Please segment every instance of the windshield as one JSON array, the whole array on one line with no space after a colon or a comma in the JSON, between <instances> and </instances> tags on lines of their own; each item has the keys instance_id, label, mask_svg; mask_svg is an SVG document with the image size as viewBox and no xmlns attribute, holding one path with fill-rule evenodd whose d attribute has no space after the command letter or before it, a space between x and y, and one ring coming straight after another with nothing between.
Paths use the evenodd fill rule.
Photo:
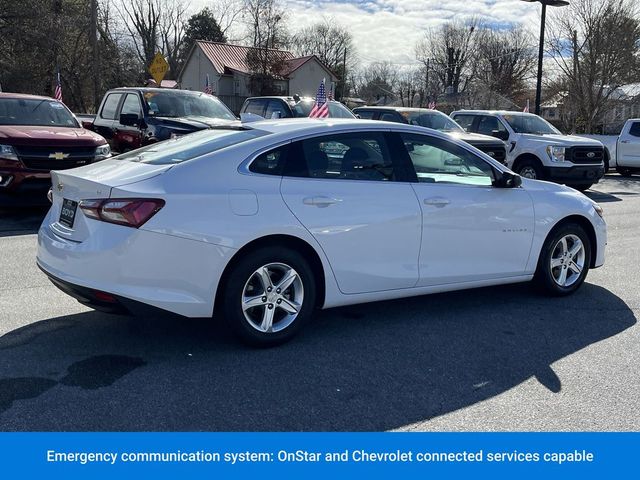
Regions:
<instances>
[{"instance_id":1,"label":"windshield","mask_svg":"<svg viewBox=\"0 0 640 480\"><path fill-rule=\"evenodd\" d=\"M50 126L61 127L78 128L79 126L73 114L60 102L47 99L35 99L5 98L0 100L0 125Z\"/></svg>"},{"instance_id":2,"label":"windshield","mask_svg":"<svg viewBox=\"0 0 640 480\"><path fill-rule=\"evenodd\" d=\"M558 130L549 123L537 115L531 114L508 114L503 117L516 133L535 134L539 135L550 134L561 134Z\"/></svg>"},{"instance_id":3,"label":"windshield","mask_svg":"<svg viewBox=\"0 0 640 480\"><path fill-rule=\"evenodd\" d=\"M174 117L197 116L229 120L235 120L236 118L230 110L217 98L203 93L181 93L177 91L163 92L150 91L143 93L148 110L150 116Z\"/></svg>"},{"instance_id":4,"label":"windshield","mask_svg":"<svg viewBox=\"0 0 640 480\"><path fill-rule=\"evenodd\" d=\"M345 106L338 102L330 101L329 104L329 118L355 118L355 115ZM315 103L313 100L302 100L295 105L292 109L295 117L308 117Z\"/></svg>"},{"instance_id":5,"label":"windshield","mask_svg":"<svg viewBox=\"0 0 640 480\"><path fill-rule=\"evenodd\" d=\"M255 129L213 129L211 130L204 130L173 139L153 144L119 155L117 159L157 165L176 164L238 144L268 135L268 132Z\"/></svg>"},{"instance_id":6,"label":"windshield","mask_svg":"<svg viewBox=\"0 0 640 480\"><path fill-rule=\"evenodd\" d=\"M419 111L402 111L400 112L407 120L409 124L421 126L444 132L464 132L464 130L453 120L442 112L432 110L427 112Z\"/></svg>"}]
</instances>

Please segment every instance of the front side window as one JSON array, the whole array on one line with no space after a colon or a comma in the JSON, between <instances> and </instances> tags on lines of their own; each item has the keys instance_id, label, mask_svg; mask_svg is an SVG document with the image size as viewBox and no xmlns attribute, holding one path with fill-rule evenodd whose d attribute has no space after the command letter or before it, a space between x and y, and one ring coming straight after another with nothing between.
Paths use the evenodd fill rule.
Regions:
<instances>
[{"instance_id":1,"label":"front side window","mask_svg":"<svg viewBox=\"0 0 640 480\"><path fill-rule=\"evenodd\" d=\"M277 118L285 118L290 116L286 112L285 106L281 100L273 99L268 101L264 118L268 119Z\"/></svg>"},{"instance_id":2,"label":"front side window","mask_svg":"<svg viewBox=\"0 0 640 480\"><path fill-rule=\"evenodd\" d=\"M291 160L287 162L286 174L292 176L315 178L378 181L391 181L396 179L392 161L385 140L384 134L375 132L367 133L358 133L340 134L317 137L296 142L292 147Z\"/></svg>"},{"instance_id":3,"label":"front side window","mask_svg":"<svg viewBox=\"0 0 640 480\"><path fill-rule=\"evenodd\" d=\"M481 117L478 126L477 133L490 136L495 136L501 132L508 135L508 132L503 124L499 121L497 117L485 115Z\"/></svg>"},{"instance_id":4,"label":"front side window","mask_svg":"<svg viewBox=\"0 0 640 480\"><path fill-rule=\"evenodd\" d=\"M355 118L355 115L346 107L340 103L335 101L329 101L329 118ZM315 100L301 100L292 107L293 112L295 117L299 118L308 117L315 104Z\"/></svg>"},{"instance_id":5,"label":"front side window","mask_svg":"<svg viewBox=\"0 0 640 480\"><path fill-rule=\"evenodd\" d=\"M459 146L442 139L412 134L400 134L415 170L419 183L439 183L481 186L491 186L494 180L494 171L490 165L470 152Z\"/></svg>"},{"instance_id":6,"label":"front side window","mask_svg":"<svg viewBox=\"0 0 640 480\"><path fill-rule=\"evenodd\" d=\"M396 113L392 112L385 112L383 113L382 113L379 119L379 120L392 122L401 123L401 119Z\"/></svg>"},{"instance_id":7,"label":"front side window","mask_svg":"<svg viewBox=\"0 0 640 480\"><path fill-rule=\"evenodd\" d=\"M217 98L203 93L191 93L175 91L160 92L156 91L148 91L144 93L144 98L149 115L159 117L176 117L195 116L228 120L234 120L236 119L232 112Z\"/></svg>"},{"instance_id":8,"label":"front side window","mask_svg":"<svg viewBox=\"0 0 640 480\"><path fill-rule=\"evenodd\" d=\"M100 114L101 118L106 119L112 120L116 118L117 108L121 98L123 94L119 93L112 93L107 96Z\"/></svg>"},{"instance_id":9,"label":"front side window","mask_svg":"<svg viewBox=\"0 0 640 480\"><path fill-rule=\"evenodd\" d=\"M465 115L459 114L454 116L454 119L457 124L463 129L468 132L472 132L472 128L474 120L475 120L475 116L471 115Z\"/></svg>"},{"instance_id":10,"label":"front side window","mask_svg":"<svg viewBox=\"0 0 640 480\"><path fill-rule=\"evenodd\" d=\"M248 113L256 115L263 117L265 114L265 107L266 101L262 99L257 99L253 100L248 100L246 106L243 111L243 113Z\"/></svg>"},{"instance_id":11,"label":"front side window","mask_svg":"<svg viewBox=\"0 0 640 480\"><path fill-rule=\"evenodd\" d=\"M505 114L503 117L506 122L510 125L514 132L518 133L542 135L551 134L561 134L558 130L549 123L537 115L522 113L516 113L512 114Z\"/></svg>"},{"instance_id":12,"label":"front side window","mask_svg":"<svg viewBox=\"0 0 640 480\"><path fill-rule=\"evenodd\" d=\"M79 126L76 120L69 110L60 102L46 99L4 98L0 100L0 125L48 126L78 128Z\"/></svg>"},{"instance_id":13,"label":"front side window","mask_svg":"<svg viewBox=\"0 0 640 480\"><path fill-rule=\"evenodd\" d=\"M428 112L420 111L405 111L401 113L407 120L409 124L421 126L444 132L462 132L461 127L454 121L442 112L433 110Z\"/></svg>"},{"instance_id":14,"label":"front side window","mask_svg":"<svg viewBox=\"0 0 640 480\"><path fill-rule=\"evenodd\" d=\"M137 94L127 94L121 110L121 114L130 114L137 115L139 118L141 114L141 108L139 100Z\"/></svg>"},{"instance_id":15,"label":"front side window","mask_svg":"<svg viewBox=\"0 0 640 480\"><path fill-rule=\"evenodd\" d=\"M361 119L373 119L374 113L374 111L368 110L359 110L355 113L357 113Z\"/></svg>"},{"instance_id":16,"label":"front side window","mask_svg":"<svg viewBox=\"0 0 640 480\"><path fill-rule=\"evenodd\" d=\"M631 126L629 132L629 134L636 137L640 137L640 122L634 122Z\"/></svg>"}]
</instances>

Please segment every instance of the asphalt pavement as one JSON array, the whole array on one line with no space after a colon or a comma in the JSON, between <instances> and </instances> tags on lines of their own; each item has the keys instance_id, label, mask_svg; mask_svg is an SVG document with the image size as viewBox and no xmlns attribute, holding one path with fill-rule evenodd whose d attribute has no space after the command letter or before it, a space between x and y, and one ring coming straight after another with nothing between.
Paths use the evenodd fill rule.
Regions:
<instances>
[{"instance_id":1,"label":"asphalt pavement","mask_svg":"<svg viewBox=\"0 0 640 480\"><path fill-rule=\"evenodd\" d=\"M604 207L610 235L605 266L589 273L585 286L569 298L546 298L524 284L458 292L326 310L295 340L275 349L255 350L241 346L212 320L186 319L169 315L146 318L117 316L92 311L56 289L35 266L36 232L44 210L0 210L0 431L83 431L87 430L146 431L322 431L345 430L532 431L640 430L640 329L637 323L640 306L640 177L623 178L613 173L587 193Z\"/></svg>"}]
</instances>

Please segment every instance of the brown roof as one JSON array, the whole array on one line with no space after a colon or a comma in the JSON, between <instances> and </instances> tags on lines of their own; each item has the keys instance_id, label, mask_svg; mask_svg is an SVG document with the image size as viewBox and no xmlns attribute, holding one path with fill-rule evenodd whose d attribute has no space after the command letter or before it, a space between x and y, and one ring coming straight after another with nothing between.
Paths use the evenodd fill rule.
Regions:
<instances>
[{"instance_id":1,"label":"brown roof","mask_svg":"<svg viewBox=\"0 0 640 480\"><path fill-rule=\"evenodd\" d=\"M218 74L223 74L231 70L237 71L243 73L250 73L251 69L247 64L247 54L255 48L216 42L198 40L196 43L204 52L213 65ZM281 60L285 62L294 58L293 54L287 51L274 49L268 49L269 54L275 60Z\"/></svg>"}]
</instances>

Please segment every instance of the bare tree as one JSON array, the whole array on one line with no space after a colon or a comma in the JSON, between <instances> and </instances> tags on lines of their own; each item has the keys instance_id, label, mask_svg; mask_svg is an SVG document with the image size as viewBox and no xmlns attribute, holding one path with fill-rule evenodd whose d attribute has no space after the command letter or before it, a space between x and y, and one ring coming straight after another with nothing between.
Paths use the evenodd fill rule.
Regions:
<instances>
[{"instance_id":1,"label":"bare tree","mask_svg":"<svg viewBox=\"0 0 640 480\"><path fill-rule=\"evenodd\" d=\"M443 88L447 93L458 94L466 89L472 76L471 61L475 51L475 40L478 24L478 19L471 19L465 22L455 21L444 24L438 28L428 30L423 39L416 46L416 57L438 77Z\"/></svg>"},{"instance_id":2,"label":"bare tree","mask_svg":"<svg viewBox=\"0 0 640 480\"><path fill-rule=\"evenodd\" d=\"M235 30L242 16L245 9L245 5L244 0L218 0L210 3L209 8L216 20L224 37L228 39L235 38L231 36L236 34Z\"/></svg>"},{"instance_id":3,"label":"bare tree","mask_svg":"<svg viewBox=\"0 0 640 480\"><path fill-rule=\"evenodd\" d=\"M184 27L187 8L184 0L129 0L116 7L124 27L130 35L136 52L142 63L148 67L156 53L160 52L166 57L170 67L170 71L173 76L178 75L180 64L180 57L179 52L184 33Z\"/></svg>"},{"instance_id":4,"label":"bare tree","mask_svg":"<svg viewBox=\"0 0 640 480\"><path fill-rule=\"evenodd\" d=\"M548 49L561 74L561 81L565 84L568 91L568 102L573 108L573 130L592 132L595 128L600 117L606 112L610 97L618 87L632 81L640 66L640 21L638 17L638 4L632 0L574 0L568 8L559 9L549 20Z\"/></svg>"},{"instance_id":5,"label":"bare tree","mask_svg":"<svg viewBox=\"0 0 640 480\"><path fill-rule=\"evenodd\" d=\"M482 28L478 33L475 59L474 63L475 77L491 91L508 98L514 98L527 89L527 81L530 77L537 58L536 51L531 46L535 43L529 34L521 26L514 26L505 30L495 30L489 27Z\"/></svg>"},{"instance_id":6,"label":"bare tree","mask_svg":"<svg viewBox=\"0 0 640 480\"><path fill-rule=\"evenodd\" d=\"M357 95L369 103L379 103L386 104L395 99L398 82L398 71L389 61L384 62L375 62L363 68L359 73L354 81L355 90Z\"/></svg>"}]
</instances>

